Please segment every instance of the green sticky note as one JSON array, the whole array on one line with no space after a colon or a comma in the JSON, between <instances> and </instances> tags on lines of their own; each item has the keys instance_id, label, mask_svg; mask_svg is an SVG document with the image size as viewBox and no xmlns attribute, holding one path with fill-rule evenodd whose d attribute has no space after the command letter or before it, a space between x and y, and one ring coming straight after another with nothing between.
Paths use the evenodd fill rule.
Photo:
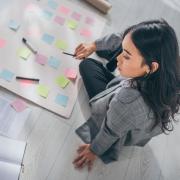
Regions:
<instances>
[{"instance_id":1,"label":"green sticky note","mask_svg":"<svg viewBox=\"0 0 180 180\"><path fill-rule=\"evenodd\" d=\"M57 40L55 44L56 47L62 49L63 50L67 49L68 46L66 42L61 40Z\"/></svg>"},{"instance_id":2,"label":"green sticky note","mask_svg":"<svg viewBox=\"0 0 180 180\"><path fill-rule=\"evenodd\" d=\"M47 86L43 85L38 85L37 88L37 93L41 96L45 98L47 98L49 92L49 88Z\"/></svg>"},{"instance_id":3,"label":"green sticky note","mask_svg":"<svg viewBox=\"0 0 180 180\"><path fill-rule=\"evenodd\" d=\"M67 24L70 29L74 29L73 30L77 28L78 23L76 21L72 20L68 20Z\"/></svg>"},{"instance_id":4,"label":"green sticky note","mask_svg":"<svg viewBox=\"0 0 180 180\"><path fill-rule=\"evenodd\" d=\"M27 48L22 48L18 50L18 56L26 60L31 54L31 51Z\"/></svg>"},{"instance_id":5,"label":"green sticky note","mask_svg":"<svg viewBox=\"0 0 180 180\"><path fill-rule=\"evenodd\" d=\"M69 78L68 80L65 76L62 75L60 76L56 79L56 82L59 86L63 88L67 86L70 81L69 82Z\"/></svg>"}]
</instances>

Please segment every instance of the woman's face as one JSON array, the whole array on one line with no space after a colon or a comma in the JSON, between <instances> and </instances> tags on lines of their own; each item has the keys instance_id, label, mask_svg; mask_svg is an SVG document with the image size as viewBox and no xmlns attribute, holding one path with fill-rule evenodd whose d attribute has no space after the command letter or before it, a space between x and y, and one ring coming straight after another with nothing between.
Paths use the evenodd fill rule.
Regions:
<instances>
[{"instance_id":1,"label":"woman's face","mask_svg":"<svg viewBox=\"0 0 180 180\"><path fill-rule=\"evenodd\" d=\"M143 58L138 50L133 43L131 39L131 35L129 32L124 38L122 44L123 51L122 52L117 58L117 67L121 75L128 78L132 78L139 77L143 76L150 71L148 66L147 65L143 63Z\"/></svg>"}]
</instances>

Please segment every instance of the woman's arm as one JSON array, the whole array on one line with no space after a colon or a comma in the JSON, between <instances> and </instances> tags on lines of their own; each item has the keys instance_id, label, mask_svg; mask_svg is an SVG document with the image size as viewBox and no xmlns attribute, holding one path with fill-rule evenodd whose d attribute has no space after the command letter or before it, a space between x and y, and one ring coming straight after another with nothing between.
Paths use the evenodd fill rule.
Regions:
<instances>
[{"instance_id":1,"label":"woman's arm","mask_svg":"<svg viewBox=\"0 0 180 180\"><path fill-rule=\"evenodd\" d=\"M75 54L77 59L82 59L86 58L91 55L91 54L95 52L101 57L108 59L121 47L121 35L119 34L110 34L112 35L108 35L102 38L98 39L94 42L90 43L82 43L77 46L74 53Z\"/></svg>"}]
</instances>

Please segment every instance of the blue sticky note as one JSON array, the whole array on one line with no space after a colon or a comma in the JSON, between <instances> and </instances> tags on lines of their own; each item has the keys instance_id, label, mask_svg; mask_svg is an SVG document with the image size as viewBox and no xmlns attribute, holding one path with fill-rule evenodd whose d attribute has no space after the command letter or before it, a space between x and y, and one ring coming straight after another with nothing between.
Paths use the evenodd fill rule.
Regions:
<instances>
[{"instance_id":1,"label":"blue sticky note","mask_svg":"<svg viewBox=\"0 0 180 180\"><path fill-rule=\"evenodd\" d=\"M44 17L48 19L48 20L52 18L53 14L53 13L47 10L43 10L43 13Z\"/></svg>"},{"instance_id":2,"label":"blue sticky note","mask_svg":"<svg viewBox=\"0 0 180 180\"><path fill-rule=\"evenodd\" d=\"M67 105L67 103L69 98L68 97L64 95L58 94L56 97L55 102L60 105L64 107L68 106Z\"/></svg>"},{"instance_id":3,"label":"blue sticky note","mask_svg":"<svg viewBox=\"0 0 180 180\"><path fill-rule=\"evenodd\" d=\"M43 34L42 39L43 41L49 44L52 44L55 39L55 37L51 35L47 34Z\"/></svg>"},{"instance_id":4,"label":"blue sticky note","mask_svg":"<svg viewBox=\"0 0 180 180\"><path fill-rule=\"evenodd\" d=\"M0 78L4 79L5 80L10 82L12 79L14 75L14 73L13 73L8 70L4 69L0 74Z\"/></svg>"},{"instance_id":5,"label":"blue sticky note","mask_svg":"<svg viewBox=\"0 0 180 180\"><path fill-rule=\"evenodd\" d=\"M10 20L8 25L10 29L15 30L15 31L18 30L18 29L20 26L21 25L14 20Z\"/></svg>"},{"instance_id":6,"label":"blue sticky note","mask_svg":"<svg viewBox=\"0 0 180 180\"><path fill-rule=\"evenodd\" d=\"M51 0L48 1L48 6L53 9L56 9L58 5L59 4L55 1Z\"/></svg>"},{"instance_id":7,"label":"blue sticky note","mask_svg":"<svg viewBox=\"0 0 180 180\"><path fill-rule=\"evenodd\" d=\"M49 66L50 66L56 69L58 68L60 63L59 59L56 58L52 56L50 56L50 59L49 57L48 62Z\"/></svg>"}]
</instances>

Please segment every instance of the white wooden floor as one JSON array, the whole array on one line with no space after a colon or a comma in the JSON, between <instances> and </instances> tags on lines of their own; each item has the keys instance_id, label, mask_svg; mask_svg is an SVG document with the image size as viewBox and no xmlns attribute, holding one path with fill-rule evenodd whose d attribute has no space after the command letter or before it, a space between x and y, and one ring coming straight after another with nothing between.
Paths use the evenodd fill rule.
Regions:
<instances>
[{"instance_id":1,"label":"white wooden floor","mask_svg":"<svg viewBox=\"0 0 180 180\"><path fill-rule=\"evenodd\" d=\"M27 141L27 146L24 161L24 172L21 171L20 180L180 180L180 145L179 141L180 135L180 124L175 125L175 131L169 135L161 135L150 141L150 143L143 148L133 147L125 147L122 151L119 161L105 166L100 160L97 160L93 169L89 174L86 168L81 171L74 169L72 162L78 146L81 142L79 138L75 135L74 130L77 127L87 119L90 114L87 95L83 86L79 93L79 95L74 110L70 119L64 119L56 115L33 104L29 103L32 109L32 112L22 131L19 135L19 139ZM128 26L141 21L154 18L165 18L175 29L180 40L180 1L178 0L111 0L113 7L112 11L106 16L108 21L104 31L104 35L113 32L120 32ZM3 89L0 89L0 94L10 98L15 96ZM72 2L81 4L79 5L92 9L82 0L71 0Z\"/></svg>"}]
</instances>

